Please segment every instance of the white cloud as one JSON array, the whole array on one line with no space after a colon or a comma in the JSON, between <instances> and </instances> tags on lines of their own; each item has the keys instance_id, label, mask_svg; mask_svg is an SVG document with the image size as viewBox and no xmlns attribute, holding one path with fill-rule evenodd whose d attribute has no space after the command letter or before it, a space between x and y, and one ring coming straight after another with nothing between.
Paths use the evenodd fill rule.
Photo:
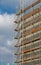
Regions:
<instances>
[{"instance_id":1,"label":"white cloud","mask_svg":"<svg viewBox=\"0 0 41 65\"><path fill-rule=\"evenodd\" d=\"M16 41L15 40L14 41L8 38L10 36L12 38L13 38L12 35L14 36L13 32L14 33L14 29L16 26L14 22L16 18L16 15L15 14L7 14L6 12L5 14L0 14L0 54L1 54L1 58L3 54L6 55L6 54L9 54L12 55L12 50L14 52L12 46L14 47L13 44L15 45L15 43ZM7 34L7 33L9 33ZM12 33L10 34L10 33ZM9 34L9 36L8 35ZM11 34L13 34L11 35ZM4 33L4 34L3 33ZM5 35L4 35L5 34ZM8 36L8 37L7 36ZM5 58L5 57L4 58ZM0 60L1 60L1 59ZM6 60L6 59L5 60Z\"/></svg>"},{"instance_id":2,"label":"white cloud","mask_svg":"<svg viewBox=\"0 0 41 65\"><path fill-rule=\"evenodd\" d=\"M7 40L7 46L13 46L13 48L16 44L18 40L14 39L12 40Z\"/></svg>"},{"instance_id":3,"label":"white cloud","mask_svg":"<svg viewBox=\"0 0 41 65\"><path fill-rule=\"evenodd\" d=\"M15 14L7 14L6 12L5 14L0 14L0 39L2 39L2 37L4 37L4 35L1 35L1 33L3 33L6 34L6 36L11 33L11 34L14 36L14 34L12 34L12 33L14 33L14 30L16 26L14 22L16 19L17 18ZM9 46L12 41L7 41L8 44ZM7 34L7 33L9 33ZM10 35L9 36L10 36Z\"/></svg>"},{"instance_id":4,"label":"white cloud","mask_svg":"<svg viewBox=\"0 0 41 65\"><path fill-rule=\"evenodd\" d=\"M9 37L13 38L12 35L14 36L14 28L17 26L15 24L14 22L16 18L16 15L15 14L7 14L6 12L5 14L0 14L0 40L3 41L4 38L4 41L5 41L6 37L9 35ZM7 41L9 46L12 41ZM7 39L8 40L8 39ZM3 42L4 43L4 42ZM0 44L1 44L1 43Z\"/></svg>"},{"instance_id":5,"label":"white cloud","mask_svg":"<svg viewBox=\"0 0 41 65\"><path fill-rule=\"evenodd\" d=\"M15 45L17 41L13 39L12 40L7 38L6 38L9 33L13 34L11 33L13 32L14 33L14 30L16 26L14 22L16 19L17 18L15 14L10 14L4 13L6 14L0 14L0 33L1 31L0 35L0 41L1 39L0 46L0 52L1 50L0 54L2 51L2 54L6 54L6 53L10 54L8 53L12 54L12 51L15 52L15 47L13 51L13 49L12 47L14 47L14 44ZM2 36L1 32L2 34L4 32L6 35L3 34ZM13 35L12 39L13 37L14 39L14 34ZM11 36L10 34L9 36ZM7 35L7 33L8 33L8 34Z\"/></svg>"},{"instance_id":6,"label":"white cloud","mask_svg":"<svg viewBox=\"0 0 41 65\"><path fill-rule=\"evenodd\" d=\"M4 13L6 14L0 14L0 35L1 35L5 36L5 39L7 35L8 36L10 36L7 38L11 38L11 36L14 36L14 30L16 26L17 25L13 22L16 20L16 15L14 14L10 14Z\"/></svg>"},{"instance_id":7,"label":"white cloud","mask_svg":"<svg viewBox=\"0 0 41 65\"><path fill-rule=\"evenodd\" d=\"M8 29L12 27L13 26L13 22L15 19L15 14L10 14L10 15L6 13L4 14L0 14L0 28L5 28L3 29L7 28Z\"/></svg>"},{"instance_id":8,"label":"white cloud","mask_svg":"<svg viewBox=\"0 0 41 65\"><path fill-rule=\"evenodd\" d=\"M10 14L4 13L6 14L0 14L0 33L1 31L0 36L0 40L3 41L3 38L5 42L5 40L7 35L11 33L13 35L12 39L14 36L14 30L16 26L14 22L16 19L17 18L15 14ZM12 44L15 45L16 44L16 40L11 40L7 39L6 41L8 46L11 46ZM2 36L1 33L4 33ZM5 36L3 35L6 34ZM10 34L9 36L11 36ZM0 44L1 44L1 43L0 42ZM3 42L3 43L4 43L4 42Z\"/></svg>"},{"instance_id":9,"label":"white cloud","mask_svg":"<svg viewBox=\"0 0 41 65\"><path fill-rule=\"evenodd\" d=\"M5 47L0 46L0 52L8 53L12 54L11 50L10 50L4 46Z\"/></svg>"},{"instance_id":10,"label":"white cloud","mask_svg":"<svg viewBox=\"0 0 41 65\"><path fill-rule=\"evenodd\" d=\"M12 41L8 40L7 41L7 46L12 46Z\"/></svg>"}]
</instances>

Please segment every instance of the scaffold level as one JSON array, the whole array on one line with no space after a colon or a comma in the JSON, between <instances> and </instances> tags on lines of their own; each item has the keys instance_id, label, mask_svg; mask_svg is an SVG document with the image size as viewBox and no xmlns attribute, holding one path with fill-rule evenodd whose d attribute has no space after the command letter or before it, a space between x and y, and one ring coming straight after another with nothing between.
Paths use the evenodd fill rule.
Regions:
<instances>
[{"instance_id":1,"label":"scaffold level","mask_svg":"<svg viewBox=\"0 0 41 65\"><path fill-rule=\"evenodd\" d=\"M38 1L34 2L28 6L23 8L16 14L17 18L17 20L15 22L17 26L15 29L15 32L17 32L16 36L15 34L15 39L18 40L18 41L15 46L16 50L15 54L16 58L15 63L18 65L41 65L41 0L36 0ZM31 11L31 9L32 9L32 10ZM30 12L27 12L28 11ZM24 15L23 16L23 14L24 14Z\"/></svg>"}]
</instances>

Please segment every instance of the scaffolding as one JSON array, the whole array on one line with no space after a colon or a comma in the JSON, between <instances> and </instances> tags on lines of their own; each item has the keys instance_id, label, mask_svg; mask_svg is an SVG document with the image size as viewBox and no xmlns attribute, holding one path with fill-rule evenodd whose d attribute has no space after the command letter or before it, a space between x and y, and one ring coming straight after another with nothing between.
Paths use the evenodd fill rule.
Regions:
<instances>
[{"instance_id":1,"label":"scaffolding","mask_svg":"<svg viewBox=\"0 0 41 65\"><path fill-rule=\"evenodd\" d=\"M16 57L16 59L15 63L18 65L41 65L41 0L38 0L34 2L28 6L23 8L24 5L22 5L21 10L16 14L17 18L18 19L14 22L18 25L17 26L15 30L17 32L17 36L16 34L15 39L19 40L18 41L16 45L15 46L17 49L15 53ZM27 10L29 10L31 11L27 12ZM21 3L24 3L22 0ZM29 9L33 9L31 10Z\"/></svg>"}]
</instances>

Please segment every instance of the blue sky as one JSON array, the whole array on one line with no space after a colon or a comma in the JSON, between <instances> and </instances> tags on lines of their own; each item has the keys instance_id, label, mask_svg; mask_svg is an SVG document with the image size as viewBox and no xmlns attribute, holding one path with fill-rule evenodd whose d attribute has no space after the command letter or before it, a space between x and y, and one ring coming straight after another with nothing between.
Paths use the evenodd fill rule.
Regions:
<instances>
[{"instance_id":1,"label":"blue sky","mask_svg":"<svg viewBox=\"0 0 41 65\"><path fill-rule=\"evenodd\" d=\"M19 9L21 4L20 2L23 1L23 0L0 0L0 12L3 13L7 12L8 14L16 13L16 7ZM30 3L33 2L34 0L31 0L31 1L30 0L24 0L23 4L25 4L25 5L29 5ZM35 0L36 2L37 0ZM29 3L28 2L29 2ZM23 6L24 6L24 5ZM18 11L18 10L17 10Z\"/></svg>"},{"instance_id":2,"label":"blue sky","mask_svg":"<svg viewBox=\"0 0 41 65\"><path fill-rule=\"evenodd\" d=\"M16 14L15 16L16 12L18 12L19 8L20 8L20 0L0 0L0 62L11 63L13 63L14 57L13 52L15 52L14 44L15 45L16 44L16 40L13 39L15 34L14 35L14 30L16 23L15 25L14 21L16 18L15 19ZM25 2L25 6L30 4L30 3L34 1L35 0L29 1L31 0L24 0ZM18 10L16 9L17 7L18 9ZM24 5L24 2L23 3Z\"/></svg>"},{"instance_id":3,"label":"blue sky","mask_svg":"<svg viewBox=\"0 0 41 65\"><path fill-rule=\"evenodd\" d=\"M18 7L19 6L18 2L20 1L18 0L0 0L0 9L1 13L3 13L7 12L9 14L16 13L16 5Z\"/></svg>"}]
</instances>

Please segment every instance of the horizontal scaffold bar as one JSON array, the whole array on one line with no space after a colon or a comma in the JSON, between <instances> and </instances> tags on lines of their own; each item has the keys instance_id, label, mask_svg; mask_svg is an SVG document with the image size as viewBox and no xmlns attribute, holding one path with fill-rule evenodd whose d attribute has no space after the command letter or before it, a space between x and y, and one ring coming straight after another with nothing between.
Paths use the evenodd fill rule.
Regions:
<instances>
[{"instance_id":1,"label":"horizontal scaffold bar","mask_svg":"<svg viewBox=\"0 0 41 65\"><path fill-rule=\"evenodd\" d=\"M41 30L41 27L38 28L38 27L34 29L33 29L29 32L25 32L25 33L21 35L21 39L22 38L26 36L36 32L40 30Z\"/></svg>"},{"instance_id":2,"label":"horizontal scaffold bar","mask_svg":"<svg viewBox=\"0 0 41 65\"><path fill-rule=\"evenodd\" d=\"M15 31L19 31L26 30L24 29L31 25L35 23L36 23L41 20L41 15L39 15L37 19L37 17L32 19L32 20L29 21L23 24L22 24L20 28L16 28ZM23 28L23 26L24 26L24 27Z\"/></svg>"},{"instance_id":3,"label":"horizontal scaffold bar","mask_svg":"<svg viewBox=\"0 0 41 65\"><path fill-rule=\"evenodd\" d=\"M25 45L21 47L21 50L24 51L25 49L27 50L28 49L29 50L31 46L33 49L34 47L38 47L39 45L41 45L41 39L37 39L37 40L36 39L33 45L33 42L30 43L31 43L26 45L26 48ZM18 55L19 54L20 55L21 52L18 52L18 53L16 52L15 55ZM35 46L33 47L33 46Z\"/></svg>"},{"instance_id":4,"label":"horizontal scaffold bar","mask_svg":"<svg viewBox=\"0 0 41 65\"><path fill-rule=\"evenodd\" d=\"M15 45L15 47L20 47L30 43L35 41L39 39L41 39L41 35L39 36L38 37L33 39L34 40L23 42L25 43L21 43L20 45Z\"/></svg>"},{"instance_id":5,"label":"horizontal scaffold bar","mask_svg":"<svg viewBox=\"0 0 41 65\"><path fill-rule=\"evenodd\" d=\"M21 38L27 37L26 36L36 32L40 30L41 30L41 26L36 27L34 26L31 30L24 32L19 36L21 37L16 37L16 39ZM41 25L41 19L41 17L39 21L38 21L40 24L37 25ZM32 26L33 26L33 25L32 24Z\"/></svg>"},{"instance_id":6,"label":"horizontal scaffold bar","mask_svg":"<svg viewBox=\"0 0 41 65\"><path fill-rule=\"evenodd\" d=\"M16 23L22 22L23 21L34 15L39 12L41 12L41 7L35 9L34 10L27 14L26 14L20 18L19 22L16 21Z\"/></svg>"},{"instance_id":7,"label":"horizontal scaffold bar","mask_svg":"<svg viewBox=\"0 0 41 65\"><path fill-rule=\"evenodd\" d=\"M22 46L30 43L40 38L41 38L41 34L39 38L39 36L35 38L33 39L35 40L25 41L25 42L20 44L20 46Z\"/></svg>"},{"instance_id":8,"label":"horizontal scaffold bar","mask_svg":"<svg viewBox=\"0 0 41 65\"><path fill-rule=\"evenodd\" d=\"M31 12L25 15L21 18L21 22L22 21L28 18L41 11L41 7L36 9L35 9Z\"/></svg>"},{"instance_id":9,"label":"horizontal scaffold bar","mask_svg":"<svg viewBox=\"0 0 41 65\"><path fill-rule=\"evenodd\" d=\"M41 54L33 57L22 59L18 61L15 62L17 63L29 61L32 59L33 60L39 58L41 58ZM33 49L33 51L40 49L41 49L41 47L39 48Z\"/></svg>"},{"instance_id":10,"label":"horizontal scaffold bar","mask_svg":"<svg viewBox=\"0 0 41 65\"><path fill-rule=\"evenodd\" d=\"M26 30L24 29L20 36L16 36L15 39L18 39L19 38L21 39L22 38L26 37L27 35L34 33L38 31L41 30L41 26L40 26L40 29L39 26L38 27L35 27L36 24L38 23L40 23L40 24L37 25L41 25L41 17L36 20L32 21L34 23L34 25L32 23L31 26L34 26L32 27L33 29L30 28L32 30L26 31L27 29ZM28 26L29 29L29 26ZM35 24L35 23L37 23ZM34 27L35 27L35 28ZM20 32L21 32L21 31Z\"/></svg>"},{"instance_id":11,"label":"horizontal scaffold bar","mask_svg":"<svg viewBox=\"0 0 41 65\"><path fill-rule=\"evenodd\" d=\"M23 60L22 60L18 62L23 62L30 61L32 58L32 60L41 58L41 54L40 56L36 56L28 59L27 58Z\"/></svg>"},{"instance_id":12,"label":"horizontal scaffold bar","mask_svg":"<svg viewBox=\"0 0 41 65\"><path fill-rule=\"evenodd\" d=\"M31 8L41 2L41 0L39 0L35 2L29 6L25 8L20 10L16 15L20 15L21 14L27 10Z\"/></svg>"}]
</instances>

